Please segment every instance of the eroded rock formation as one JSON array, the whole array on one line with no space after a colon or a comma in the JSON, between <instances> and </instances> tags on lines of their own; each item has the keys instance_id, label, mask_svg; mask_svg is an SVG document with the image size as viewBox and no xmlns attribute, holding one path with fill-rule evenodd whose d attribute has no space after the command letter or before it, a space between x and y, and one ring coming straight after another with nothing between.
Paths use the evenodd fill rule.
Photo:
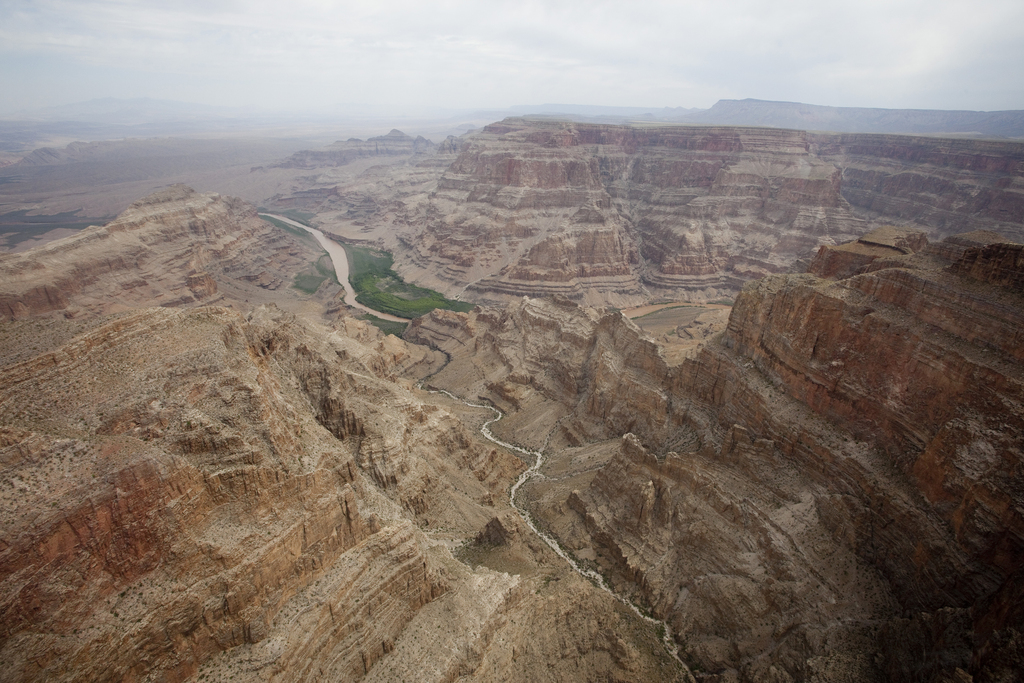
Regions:
<instances>
[{"instance_id":1,"label":"eroded rock formation","mask_svg":"<svg viewBox=\"0 0 1024 683\"><path fill-rule=\"evenodd\" d=\"M474 136L438 183L425 232L408 240L412 262L435 269L441 265L453 280L471 284L466 293L484 301L497 295L561 293L576 300L621 305L639 302L649 290L665 293L683 290L711 295L736 289L746 279L787 269L796 257L814 248L822 239L850 237L864 229L840 197L840 170L808 153L803 132L713 128L647 129L509 119Z\"/></svg>"},{"instance_id":2,"label":"eroded rock formation","mask_svg":"<svg viewBox=\"0 0 1024 683\"><path fill-rule=\"evenodd\" d=\"M811 149L821 159L842 168L842 194L859 215L879 221L920 226L927 229L933 239L974 230L994 230L1014 242L1024 242L1024 143L986 140L948 139L890 135L852 134L814 134L809 137Z\"/></svg>"},{"instance_id":3,"label":"eroded rock formation","mask_svg":"<svg viewBox=\"0 0 1024 683\"><path fill-rule=\"evenodd\" d=\"M947 680L970 675L976 680L1010 680L1021 665L1020 637L1024 620L1019 601L1024 533L1020 475L1024 440L1024 304L1018 288L1020 245L993 243L981 232L931 245L912 235L881 232L872 239L882 249L848 273L773 276L747 285L736 302L726 333L711 339L697 356L670 366L657 346L618 314L573 308L570 302L523 300L500 311L432 315L410 329L409 335L445 349L454 359L432 382L465 387L515 412L502 435L548 445L549 475L526 490L534 513L573 551L603 568L623 591L632 591L669 622L695 665L718 680Z\"/></svg>"},{"instance_id":4,"label":"eroded rock formation","mask_svg":"<svg viewBox=\"0 0 1024 683\"><path fill-rule=\"evenodd\" d=\"M109 225L87 228L78 234L24 253L0 255L0 316L10 320L61 310L67 315L106 314L141 306L184 306L260 299L259 289L286 289L294 273L321 254L314 245L260 220L253 207L236 199L200 193L178 184L138 201Z\"/></svg>"},{"instance_id":5,"label":"eroded rock formation","mask_svg":"<svg viewBox=\"0 0 1024 683\"><path fill-rule=\"evenodd\" d=\"M370 239L395 253L397 270L408 279L464 299L484 303L506 303L519 296L561 295L587 305L628 307L656 297L707 301L734 295L747 281L771 274L803 271L820 246L838 246L879 227L894 226L922 232L933 241L965 231L996 230L1010 240L1024 241L1024 144L1013 142L932 138L891 135L809 133L797 130L711 126L618 126L511 117L470 135L448 140L433 153L418 153L409 143L379 159L388 167L367 168L359 177L338 177L334 163L350 163L370 143L342 142L334 152L303 153L320 173L309 178L310 187L272 198L274 205L317 212L320 228L354 239Z\"/></svg>"},{"instance_id":6,"label":"eroded rock formation","mask_svg":"<svg viewBox=\"0 0 1024 683\"><path fill-rule=\"evenodd\" d=\"M414 138L396 129L392 129L388 134L370 138L365 141L353 138L346 141L338 141L322 150L303 150L292 155L276 165L283 168L315 169L346 165L357 159L372 157L405 157L415 154L424 154L433 153L438 146L421 136ZM454 146L450 140L446 140L442 152L452 151Z\"/></svg>"},{"instance_id":7,"label":"eroded rock formation","mask_svg":"<svg viewBox=\"0 0 1024 683\"><path fill-rule=\"evenodd\" d=\"M575 573L519 522L507 499L507 489L526 464L478 436L483 411L415 388L413 383L445 363L442 354L404 341L306 300L314 315L297 316L270 305L240 311L188 302L160 308L161 292L119 298L118 281L143 275L190 290L249 292L222 273L262 257L258 242L265 225L241 204L176 188L135 206L111 226L27 255L18 264L37 264L41 304L18 309L0 336L0 641L5 681L231 680L537 680L546 676L689 681L686 669L667 654L648 625ZM179 280L182 264L203 253L215 253L203 273ZM502 519L503 544L473 543L494 519ZM93 272L102 250L111 266L84 283L62 279L60 274Z\"/></svg>"},{"instance_id":8,"label":"eroded rock formation","mask_svg":"<svg viewBox=\"0 0 1024 683\"><path fill-rule=\"evenodd\" d=\"M357 358L374 352L338 332L311 330L282 314L262 308L247 319L218 307L182 311L148 309L99 326L60 349L6 369L0 384L4 446L3 649L9 680L106 680L157 674L170 679L185 679L217 654L248 642L259 671L283 680L299 680L320 668L349 679L368 670L421 607L447 590L444 572L429 555L424 537L408 519L430 520L435 524L483 526L488 516L479 500L492 500L519 465L513 458L478 443L452 415L422 403ZM456 484L461 494L440 493Z\"/></svg>"}]
</instances>

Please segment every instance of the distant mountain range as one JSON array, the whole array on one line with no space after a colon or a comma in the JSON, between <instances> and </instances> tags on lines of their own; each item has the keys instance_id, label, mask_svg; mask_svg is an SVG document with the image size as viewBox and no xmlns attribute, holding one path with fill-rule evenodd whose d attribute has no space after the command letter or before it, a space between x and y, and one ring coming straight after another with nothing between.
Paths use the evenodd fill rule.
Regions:
<instances>
[{"instance_id":1,"label":"distant mountain range","mask_svg":"<svg viewBox=\"0 0 1024 683\"><path fill-rule=\"evenodd\" d=\"M23 111L3 118L17 120L56 122L73 122L128 126L150 125L156 123L202 121L251 117L251 113L242 107L229 108L186 102L148 98L138 98L124 99L108 97L81 102Z\"/></svg>"},{"instance_id":2,"label":"distant mountain range","mask_svg":"<svg viewBox=\"0 0 1024 683\"><path fill-rule=\"evenodd\" d=\"M365 126L374 122L391 125L403 122L403 130L413 123L420 125L445 123L447 127L469 129L510 116L546 117L598 123L660 122L699 125L758 126L816 131L1008 138L1024 138L1024 111L1016 110L994 112L840 107L752 99L721 100L709 109L677 107L637 107L572 104L515 105L504 109L482 110L433 109L388 113L395 108L348 104L334 112L274 113L147 98L125 99L107 98L38 109L0 117L0 151L32 150L34 142L54 136L88 141L129 137L186 136L205 133L315 125L334 125L356 121Z\"/></svg>"},{"instance_id":3,"label":"distant mountain range","mask_svg":"<svg viewBox=\"0 0 1024 683\"><path fill-rule=\"evenodd\" d=\"M1018 110L988 112L944 110L861 108L857 107L832 107L799 103L746 99L742 100L720 100L712 108L675 117L675 121L693 124L760 126L819 131L861 133L882 133L1017 138L1024 138L1024 111Z\"/></svg>"},{"instance_id":4,"label":"distant mountain range","mask_svg":"<svg viewBox=\"0 0 1024 683\"><path fill-rule=\"evenodd\" d=\"M636 107L558 104L543 104L539 105L517 105L510 107L508 111L515 115L521 116L526 115L556 116L565 115L590 119L611 118L617 119L648 118L655 120L669 120L683 116L701 113L708 110L698 108L672 107Z\"/></svg>"}]
</instances>

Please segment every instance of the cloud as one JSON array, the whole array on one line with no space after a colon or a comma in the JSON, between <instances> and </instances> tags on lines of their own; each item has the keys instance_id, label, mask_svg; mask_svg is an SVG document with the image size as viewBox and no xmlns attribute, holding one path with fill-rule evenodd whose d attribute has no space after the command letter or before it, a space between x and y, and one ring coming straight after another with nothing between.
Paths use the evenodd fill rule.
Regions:
<instances>
[{"instance_id":1,"label":"cloud","mask_svg":"<svg viewBox=\"0 0 1024 683\"><path fill-rule=\"evenodd\" d=\"M1024 108L1018 73L1024 64L1024 2L984 0L969 7L952 0L837 3L799 0L719 2L551 2L491 3L459 0L434 2L335 2L304 0L287 4L262 0L161 3L120 0L18 0L0 5L0 85L12 94L11 102L46 104L103 96L148 96L223 104L266 105L272 103L324 107L350 102L465 107L494 107L549 101L648 106L709 106L722 97L755 97L852 106L965 108L970 109Z\"/></svg>"}]
</instances>

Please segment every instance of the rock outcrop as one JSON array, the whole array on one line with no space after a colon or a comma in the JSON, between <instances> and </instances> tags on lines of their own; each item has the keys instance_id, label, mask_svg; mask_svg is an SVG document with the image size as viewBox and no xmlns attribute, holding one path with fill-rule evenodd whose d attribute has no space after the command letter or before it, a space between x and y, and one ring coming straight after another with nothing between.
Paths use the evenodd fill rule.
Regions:
<instances>
[{"instance_id":1,"label":"rock outcrop","mask_svg":"<svg viewBox=\"0 0 1024 683\"><path fill-rule=\"evenodd\" d=\"M865 230L840 197L840 170L808 153L806 135L795 131L713 128L638 128L509 119L474 135L440 180L424 232L404 238L412 274L420 268L440 270L456 284L469 284L467 295L479 300L507 300L508 296L558 293L580 301L626 305L641 302L647 290L710 296L737 289L746 279L786 269L823 239L848 238Z\"/></svg>"},{"instance_id":2,"label":"rock outcrop","mask_svg":"<svg viewBox=\"0 0 1024 683\"><path fill-rule=\"evenodd\" d=\"M329 317L316 299L297 300L299 315L243 301L292 261L273 256L290 243L288 255L306 255L304 243L285 241L239 202L175 188L137 204L114 224L4 262L14 275L0 286L12 293L0 341L0 647L6 681L230 680L235 681L376 680L533 680L550 675L610 679L688 680L686 669L663 649L652 629L612 598L577 575L524 525L507 500L507 490L526 465L511 453L482 440L477 431L483 411L416 388L414 383L443 365L444 355L400 340L352 317ZM173 306L163 306L162 290L122 295L121 283L144 279L181 294ZM503 542L478 549L471 564L463 554L480 534ZM280 270L247 270L272 261ZM212 298L236 306L200 306ZM284 303L294 295L269 290Z\"/></svg>"},{"instance_id":3,"label":"rock outcrop","mask_svg":"<svg viewBox=\"0 0 1024 683\"><path fill-rule=\"evenodd\" d=\"M927 246L928 242L925 233L919 230L903 229L892 226L885 226L874 230L855 241L836 246L822 245L807 271L823 278L844 279L860 272L877 259L884 259L888 257L899 257L917 252Z\"/></svg>"},{"instance_id":4,"label":"rock outcrop","mask_svg":"<svg viewBox=\"0 0 1024 683\"><path fill-rule=\"evenodd\" d=\"M370 138L365 141L353 138L346 141L337 141L323 150L305 150L295 153L275 166L277 167L307 169L327 168L346 165L358 159L382 157L406 157L419 154L433 154L439 146L421 136L414 138L396 129L392 129L388 134ZM454 149L453 143L446 139L444 151L448 152Z\"/></svg>"},{"instance_id":5,"label":"rock outcrop","mask_svg":"<svg viewBox=\"0 0 1024 683\"><path fill-rule=\"evenodd\" d=\"M321 670L348 679L362 677L389 649L415 613L449 589L446 575L414 521L475 531L493 515L491 504L520 466L515 458L479 443L452 414L423 403L358 358L373 353L341 331L316 330L274 310L260 309L246 318L220 307L185 310L145 309L99 325L60 348L1 371L0 422L3 426L2 584L0 641L8 680L121 680L128 676L183 680L200 671L244 666L252 676L301 681Z\"/></svg>"},{"instance_id":6,"label":"rock outcrop","mask_svg":"<svg viewBox=\"0 0 1024 683\"><path fill-rule=\"evenodd\" d=\"M938 680L970 674L977 680L1004 680L1021 666L1020 636L1024 623L1019 601L1024 528L1020 473L1024 455L1024 302L1019 291L1020 245L986 242L988 233L976 233L925 246L917 236L885 231L867 239L884 252L858 267L855 275L777 275L746 285L733 309L726 333L710 339L695 357L670 366L656 344L617 314L574 309L569 302L522 301L503 310L425 317L409 334L445 349L454 360L432 380L444 386L462 385L511 411L507 437L550 448L546 457L557 476L534 484L532 512L574 552L597 563L624 592L632 591L668 622L696 666L716 675L747 680L815 680L837 676L860 680ZM619 447L602 461L596 454L602 439L622 439Z\"/></svg>"},{"instance_id":7,"label":"rock outcrop","mask_svg":"<svg viewBox=\"0 0 1024 683\"><path fill-rule=\"evenodd\" d=\"M72 236L24 253L0 255L0 317L10 320L59 311L69 316L83 314L107 314L141 306L183 306L260 299L259 289L278 289L303 267L321 255L316 247L258 218L253 207L236 199L200 193L178 184L138 201L109 225L90 227Z\"/></svg>"}]
</instances>

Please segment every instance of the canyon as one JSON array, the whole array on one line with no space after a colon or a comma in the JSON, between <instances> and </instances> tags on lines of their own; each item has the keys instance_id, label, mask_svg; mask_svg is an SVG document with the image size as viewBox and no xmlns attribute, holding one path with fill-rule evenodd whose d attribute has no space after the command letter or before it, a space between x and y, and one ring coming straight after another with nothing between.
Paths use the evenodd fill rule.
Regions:
<instances>
[{"instance_id":1,"label":"canyon","mask_svg":"<svg viewBox=\"0 0 1024 683\"><path fill-rule=\"evenodd\" d=\"M452 359L431 382L486 398L511 415L498 424L499 436L546 448L546 476L528 487L532 515L574 553L607 573L619 590L635 596L670 624L692 667L718 680L1014 680L1020 669L1022 511L1019 491L1024 429L1024 377L1021 366L1024 292L1019 283L1024 247L978 231L930 245L916 233L866 235L862 246L885 241L916 244L919 249L889 247L845 277L821 277L816 272L768 277L745 286L733 308L726 331L704 344L696 356L669 363L657 344L617 312L580 308L571 301L525 299L499 310L479 308L469 315L437 311L414 322L406 337L445 350ZM816 264L829 262L826 246Z\"/></svg>"},{"instance_id":2,"label":"canyon","mask_svg":"<svg viewBox=\"0 0 1024 683\"><path fill-rule=\"evenodd\" d=\"M916 226L934 240L970 230L996 230L1012 241L1024 241L1024 143L872 134L832 134L767 128L655 125L607 125L512 117L439 146L433 155L421 150L402 165L380 166L354 180L337 181L337 158L367 153L367 142L339 143L323 154L323 164L309 189L273 197L270 205L315 212L319 228L345 239L369 240L395 253L396 269L408 279L468 301L501 305L521 296L561 295L585 305L627 307L657 298L708 301L734 296L746 281L767 275L804 270L820 246L837 246L884 225Z\"/></svg>"},{"instance_id":3,"label":"canyon","mask_svg":"<svg viewBox=\"0 0 1024 683\"><path fill-rule=\"evenodd\" d=\"M4 255L5 313L0 408L3 442L1 646L7 680L309 680L313 679L448 680L460 675L521 680L555 677L688 680L686 668L669 655L647 623L571 570L517 518L505 491L527 464L481 438L476 429L491 413L417 388L416 382L446 364L442 353L389 336L347 313L337 284L304 297L274 285L278 273L317 255L312 240L257 219L253 208L234 200L174 186L135 204L116 221L23 254ZM192 292L196 272L203 273L205 297Z\"/></svg>"},{"instance_id":4,"label":"canyon","mask_svg":"<svg viewBox=\"0 0 1024 683\"><path fill-rule=\"evenodd\" d=\"M176 184L135 201L109 223L0 259L0 638L5 680L284 681L316 680L1013 681L1024 666L1024 493L1024 145L1006 142L700 126L617 126L510 118L438 145L399 132L298 153L249 172L253 183L283 177L262 207L307 221L329 236L389 249L405 278L480 305L467 314L439 309L412 321L401 338L383 333L345 304L343 287L328 278L310 295L291 285L325 253L306 230L264 221L247 201ZM673 648L665 648L658 629L615 596L667 626ZM562 556L602 576L613 596L575 570ZM510 501L510 489L534 463L532 451L544 458ZM618 310L657 301L678 303L635 312Z\"/></svg>"}]
</instances>

